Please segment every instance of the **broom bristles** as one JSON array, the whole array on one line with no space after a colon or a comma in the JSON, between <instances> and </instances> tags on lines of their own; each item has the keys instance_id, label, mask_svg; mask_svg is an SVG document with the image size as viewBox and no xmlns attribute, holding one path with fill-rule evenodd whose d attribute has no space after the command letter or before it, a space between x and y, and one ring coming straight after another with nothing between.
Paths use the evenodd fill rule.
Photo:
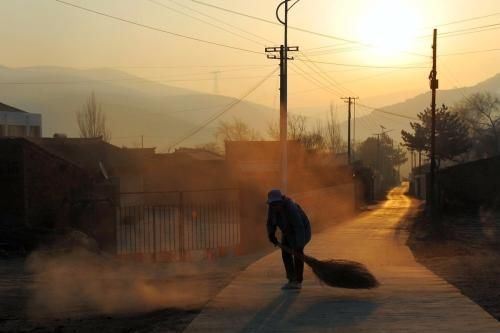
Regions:
<instances>
[{"instance_id":1,"label":"broom bristles","mask_svg":"<svg viewBox=\"0 0 500 333\"><path fill-rule=\"evenodd\" d=\"M297 254L291 249L281 244L278 244L283 250L299 257L308 265L319 280L329 286L334 287L356 289L370 289L379 286L379 283L373 274L362 264L354 261L337 259L323 260L319 260L307 255Z\"/></svg>"},{"instance_id":2,"label":"broom bristles","mask_svg":"<svg viewBox=\"0 0 500 333\"><path fill-rule=\"evenodd\" d=\"M311 268L314 273L321 282L332 287L348 288L355 289L369 289L377 287L379 283L375 277L368 270L363 264L357 262L346 260L326 260L322 261L306 255L304 255L304 260Z\"/></svg>"}]
</instances>

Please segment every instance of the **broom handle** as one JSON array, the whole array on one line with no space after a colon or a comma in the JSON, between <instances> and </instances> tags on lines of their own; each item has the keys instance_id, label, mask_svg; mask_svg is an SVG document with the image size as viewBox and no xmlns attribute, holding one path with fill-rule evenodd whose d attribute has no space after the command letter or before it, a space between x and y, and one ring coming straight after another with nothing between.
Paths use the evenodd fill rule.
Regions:
<instances>
[{"instance_id":1,"label":"broom handle","mask_svg":"<svg viewBox=\"0 0 500 333\"><path fill-rule=\"evenodd\" d=\"M297 257L303 261L305 261L304 256L303 254L296 253L293 249L283 244L278 242L276 245L286 252L287 252L292 255Z\"/></svg>"}]
</instances>

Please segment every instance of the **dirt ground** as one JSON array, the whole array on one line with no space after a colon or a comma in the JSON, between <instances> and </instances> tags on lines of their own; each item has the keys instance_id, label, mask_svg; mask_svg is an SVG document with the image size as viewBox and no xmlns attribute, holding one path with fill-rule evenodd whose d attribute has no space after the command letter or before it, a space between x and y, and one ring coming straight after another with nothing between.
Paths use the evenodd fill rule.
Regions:
<instances>
[{"instance_id":1,"label":"dirt ground","mask_svg":"<svg viewBox=\"0 0 500 333\"><path fill-rule=\"evenodd\" d=\"M35 254L25 259L0 259L0 332L181 332L199 312L205 303L231 281L234 275L266 253L246 256L220 259L216 261L202 261L195 263L153 263L123 262L84 250L68 253Z\"/></svg>"},{"instance_id":2,"label":"dirt ground","mask_svg":"<svg viewBox=\"0 0 500 333\"><path fill-rule=\"evenodd\" d=\"M430 227L429 221L421 213L416 217L410 235L408 244L419 262L457 288L463 293L500 321L500 212L481 211L477 214L448 216L441 218L442 224L442 235L436 235Z\"/></svg>"}]
</instances>

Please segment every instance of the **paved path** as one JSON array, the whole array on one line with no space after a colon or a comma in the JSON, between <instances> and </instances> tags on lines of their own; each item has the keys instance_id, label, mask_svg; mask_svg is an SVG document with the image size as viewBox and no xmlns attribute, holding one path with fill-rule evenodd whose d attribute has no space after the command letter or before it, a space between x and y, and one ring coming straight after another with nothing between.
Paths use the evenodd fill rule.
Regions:
<instances>
[{"instance_id":1,"label":"paved path","mask_svg":"<svg viewBox=\"0 0 500 333\"><path fill-rule=\"evenodd\" d=\"M184 332L371 332L482 332L500 332L500 323L463 295L455 288L433 274L415 261L409 249L404 245L407 235L401 225L407 214L412 213L412 201L403 195L405 188L397 188L390 193L389 200L376 210L363 214L354 220L333 228L313 237L313 241L306 249L306 253L321 258L346 258L364 262L375 274L383 285L375 290L361 291L322 287L310 272L306 273L303 289L299 292L282 292L279 288L284 281L280 254L276 251L248 267L209 303Z\"/></svg>"}]
</instances>

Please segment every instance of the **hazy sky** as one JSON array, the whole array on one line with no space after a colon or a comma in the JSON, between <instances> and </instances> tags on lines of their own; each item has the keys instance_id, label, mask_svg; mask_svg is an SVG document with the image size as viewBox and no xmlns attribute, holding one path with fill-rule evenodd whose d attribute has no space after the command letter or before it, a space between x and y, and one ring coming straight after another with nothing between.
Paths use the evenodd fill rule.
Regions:
<instances>
[{"instance_id":1,"label":"hazy sky","mask_svg":"<svg viewBox=\"0 0 500 333\"><path fill-rule=\"evenodd\" d=\"M430 65L432 27L437 25L439 34L455 31L460 35L441 35L438 42L438 75L442 89L474 84L500 72L500 51L443 56L447 54L500 48L499 38L500 0L407 0L378 1L372 0L301 0L290 12L290 24L297 27L358 42L350 43L297 31L290 30L289 44L299 46L304 53L295 55L305 60L351 65L315 64L295 59L290 67L290 107L303 107L313 105L328 105L329 101L350 93L365 98L372 96L391 94L396 99L427 90ZM143 77L164 81L168 84L209 92L214 90L213 71L219 70L219 93L239 97L272 70L277 61L266 59L265 54L257 54L209 45L124 23L67 6L52 0L0 0L0 38L2 45L0 64L11 67L50 65L84 68L95 67L115 67ZM279 45L282 38L282 29L277 26L213 9L188 0L66 0L78 5L165 30L253 51L262 52L265 46ZM208 3L274 21L275 8L279 0L201 0ZM267 105L276 105L277 77L275 76L248 98ZM221 26L244 37L236 36L158 5L157 2ZM330 78L322 80L321 87L303 78L297 71L304 71L318 77L317 71L325 71ZM242 30L236 30L180 6L186 6L216 18ZM355 67L359 65L368 66L425 67L421 68L400 69ZM453 22L485 15L491 16L459 23ZM471 27L483 27L479 33L469 33ZM334 80L328 88L325 80Z\"/></svg>"}]
</instances>

